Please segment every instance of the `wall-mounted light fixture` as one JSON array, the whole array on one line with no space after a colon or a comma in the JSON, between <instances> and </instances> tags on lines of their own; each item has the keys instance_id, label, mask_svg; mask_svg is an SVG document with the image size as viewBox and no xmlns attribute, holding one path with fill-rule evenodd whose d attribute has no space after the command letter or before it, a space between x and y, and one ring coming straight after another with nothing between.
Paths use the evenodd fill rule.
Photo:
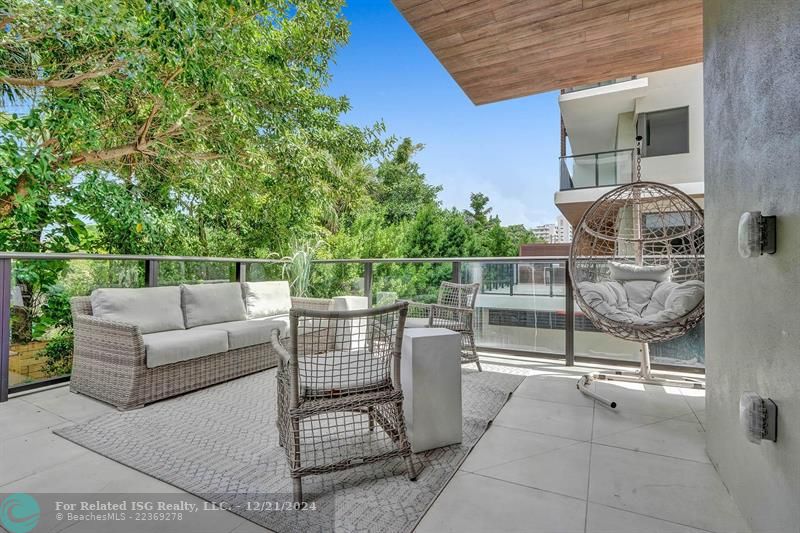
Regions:
<instances>
[{"instance_id":1,"label":"wall-mounted light fixture","mask_svg":"<svg viewBox=\"0 0 800 533\"><path fill-rule=\"evenodd\" d=\"M777 439L777 405L770 399L765 399L753 392L744 392L740 399L740 420L748 440L754 443L760 444L762 440L769 440L775 442Z\"/></svg>"},{"instance_id":2,"label":"wall-mounted light fixture","mask_svg":"<svg viewBox=\"0 0 800 533\"><path fill-rule=\"evenodd\" d=\"M751 211L742 214L739 221L738 232L738 247L740 255L744 258L755 257L765 254L774 254L776 251L776 216L762 216L761 211Z\"/></svg>"}]
</instances>

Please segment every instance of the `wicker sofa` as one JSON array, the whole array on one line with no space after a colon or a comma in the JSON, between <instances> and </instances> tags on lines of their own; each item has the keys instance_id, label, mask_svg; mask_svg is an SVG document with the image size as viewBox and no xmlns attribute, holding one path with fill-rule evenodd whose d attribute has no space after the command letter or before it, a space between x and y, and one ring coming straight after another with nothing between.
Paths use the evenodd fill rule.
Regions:
<instances>
[{"instance_id":1,"label":"wicker sofa","mask_svg":"<svg viewBox=\"0 0 800 533\"><path fill-rule=\"evenodd\" d=\"M97 289L88 297L78 297L71 300L75 338L70 391L87 395L126 410L276 366L277 356L270 343L271 332L277 329L282 337L289 337L289 308L328 310L332 301L325 299L291 298L287 282L258 282L187 285L136 289Z\"/></svg>"}]
</instances>

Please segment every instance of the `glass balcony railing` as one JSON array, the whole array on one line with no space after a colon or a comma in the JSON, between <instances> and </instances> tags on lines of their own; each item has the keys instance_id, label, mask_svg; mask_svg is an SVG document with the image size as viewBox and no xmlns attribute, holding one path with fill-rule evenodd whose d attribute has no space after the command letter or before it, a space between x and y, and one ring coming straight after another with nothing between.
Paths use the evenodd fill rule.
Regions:
<instances>
[{"instance_id":1,"label":"glass balcony railing","mask_svg":"<svg viewBox=\"0 0 800 533\"><path fill-rule=\"evenodd\" d=\"M562 94L567 94L581 91L594 88L607 86L616 84L637 79L637 75L633 75L592 83L579 85L568 88L562 90Z\"/></svg>"},{"instance_id":2,"label":"glass balcony railing","mask_svg":"<svg viewBox=\"0 0 800 533\"><path fill-rule=\"evenodd\" d=\"M633 170L633 150L629 149L575 155L560 157L560 191L587 188L613 186L619 184L628 183L632 180Z\"/></svg>"},{"instance_id":3,"label":"glass balcony railing","mask_svg":"<svg viewBox=\"0 0 800 533\"><path fill-rule=\"evenodd\" d=\"M570 365L577 361L638 363L640 345L609 336L596 329L574 303L565 257L515 258L424 258L313 260L308 285L309 296L368 295L370 305L384 305L399 299L435 303L440 283L447 280L480 284L474 319L474 328L479 349L558 358ZM69 298L89 294L98 287L139 287L249 280L253 281L280 280L286 273L280 260L141 256L112 256L77 254L0 254L0 402L10 393L69 379L71 364L71 320ZM702 324L685 336L670 342L650 345L653 364L672 369L704 369L703 329Z\"/></svg>"}]
</instances>

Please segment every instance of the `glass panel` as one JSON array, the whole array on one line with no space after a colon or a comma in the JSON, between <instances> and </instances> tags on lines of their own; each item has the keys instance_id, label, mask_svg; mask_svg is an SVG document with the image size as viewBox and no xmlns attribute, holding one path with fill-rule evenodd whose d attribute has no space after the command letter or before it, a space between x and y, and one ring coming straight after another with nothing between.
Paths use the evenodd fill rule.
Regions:
<instances>
[{"instance_id":1,"label":"glass panel","mask_svg":"<svg viewBox=\"0 0 800 533\"><path fill-rule=\"evenodd\" d=\"M636 342L623 340L598 330L582 312L575 302L575 355L596 358L638 363L640 359L640 343ZM696 368L704 368L704 326L702 321L698 326L683 336L673 340L661 343L650 343L650 351L651 363L658 364L685 366Z\"/></svg>"},{"instance_id":2,"label":"glass panel","mask_svg":"<svg viewBox=\"0 0 800 533\"><path fill-rule=\"evenodd\" d=\"M329 298L342 295L364 295L364 265L359 263L314 263L311 269L309 290L307 296L322 298Z\"/></svg>"},{"instance_id":3,"label":"glass panel","mask_svg":"<svg viewBox=\"0 0 800 533\"><path fill-rule=\"evenodd\" d=\"M568 160L567 164L570 169L574 188L596 187L596 169L595 154L581 156L573 157Z\"/></svg>"},{"instance_id":4,"label":"glass panel","mask_svg":"<svg viewBox=\"0 0 800 533\"><path fill-rule=\"evenodd\" d=\"M11 337L9 386L12 387L66 375L71 372L73 332L69 298L88 295L97 287L139 287L144 285L144 267L141 261L114 261L74 260L70 261L12 261Z\"/></svg>"},{"instance_id":5,"label":"glass panel","mask_svg":"<svg viewBox=\"0 0 800 533\"><path fill-rule=\"evenodd\" d=\"M422 303L436 303L441 282L452 280L452 263L447 263L383 263L375 264L373 268L373 292L372 296L374 305L384 305L399 299Z\"/></svg>"},{"instance_id":6,"label":"glass panel","mask_svg":"<svg viewBox=\"0 0 800 533\"><path fill-rule=\"evenodd\" d=\"M669 341L661 343L654 343L650 345L651 362L655 364L665 364L698 368L704 368L705 364L704 339L704 321L701 321L698 325L682 337Z\"/></svg>"},{"instance_id":7,"label":"glass panel","mask_svg":"<svg viewBox=\"0 0 800 533\"><path fill-rule=\"evenodd\" d=\"M159 261L158 286L172 286L181 284L230 282L235 280L235 263L221 262L164 261Z\"/></svg>"},{"instance_id":8,"label":"glass panel","mask_svg":"<svg viewBox=\"0 0 800 533\"><path fill-rule=\"evenodd\" d=\"M598 330L579 308L576 301L574 305L575 313L575 323L574 348L576 357L589 357L629 362L638 362L640 358L640 343L620 339Z\"/></svg>"},{"instance_id":9,"label":"glass panel","mask_svg":"<svg viewBox=\"0 0 800 533\"><path fill-rule=\"evenodd\" d=\"M627 150L612 152L607 152L568 157L561 160L561 189L611 186L632 181L632 150Z\"/></svg>"},{"instance_id":10,"label":"glass panel","mask_svg":"<svg viewBox=\"0 0 800 533\"><path fill-rule=\"evenodd\" d=\"M246 278L247 280L256 282L261 281L275 281L283 279L283 265L275 263L249 263L245 266L247 271Z\"/></svg>"},{"instance_id":11,"label":"glass panel","mask_svg":"<svg viewBox=\"0 0 800 533\"><path fill-rule=\"evenodd\" d=\"M515 263L485 263L473 262L463 263L461 276L464 283L481 282L476 307L475 329L477 346L482 347L563 355L565 351L565 290L564 263L540 262L531 261Z\"/></svg>"},{"instance_id":12,"label":"glass panel","mask_svg":"<svg viewBox=\"0 0 800 533\"><path fill-rule=\"evenodd\" d=\"M602 154L598 154L597 160L598 172L598 186L609 186L617 184L617 162L621 154L615 153L606 153Z\"/></svg>"}]
</instances>

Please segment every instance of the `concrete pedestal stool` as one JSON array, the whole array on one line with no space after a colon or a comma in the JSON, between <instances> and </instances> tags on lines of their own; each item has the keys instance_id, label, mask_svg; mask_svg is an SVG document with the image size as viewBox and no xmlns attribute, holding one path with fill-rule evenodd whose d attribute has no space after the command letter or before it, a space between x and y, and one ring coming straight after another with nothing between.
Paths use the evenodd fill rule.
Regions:
<instances>
[{"instance_id":1,"label":"concrete pedestal stool","mask_svg":"<svg viewBox=\"0 0 800 533\"><path fill-rule=\"evenodd\" d=\"M461 334L444 328L420 328L405 330L401 355L401 385L404 397L404 414L408 437L414 453L462 442L461 339Z\"/></svg>"}]
</instances>

